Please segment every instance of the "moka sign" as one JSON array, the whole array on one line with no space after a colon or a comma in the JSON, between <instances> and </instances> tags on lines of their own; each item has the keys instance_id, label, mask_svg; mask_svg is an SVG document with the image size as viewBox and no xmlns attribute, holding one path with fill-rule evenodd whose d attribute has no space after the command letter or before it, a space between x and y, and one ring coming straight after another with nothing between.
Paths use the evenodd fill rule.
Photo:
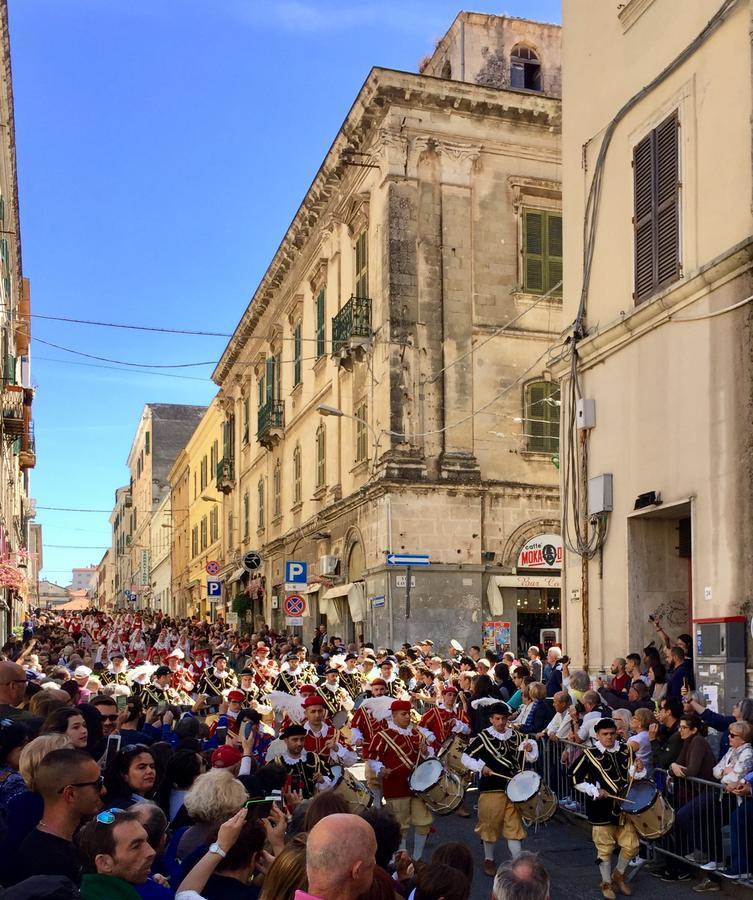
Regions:
<instances>
[{"instance_id":1,"label":"moka sign","mask_svg":"<svg viewBox=\"0 0 753 900\"><path fill-rule=\"evenodd\" d=\"M552 534L542 534L526 542L519 554L517 562L517 569L561 569L563 561L563 547L561 535Z\"/></svg>"}]
</instances>

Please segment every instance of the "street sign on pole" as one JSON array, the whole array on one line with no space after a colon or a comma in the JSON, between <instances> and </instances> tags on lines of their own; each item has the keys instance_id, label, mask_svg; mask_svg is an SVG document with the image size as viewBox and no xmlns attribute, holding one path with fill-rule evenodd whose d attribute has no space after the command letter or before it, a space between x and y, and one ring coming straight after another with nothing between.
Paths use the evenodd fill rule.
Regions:
<instances>
[{"instance_id":1,"label":"street sign on pole","mask_svg":"<svg viewBox=\"0 0 753 900\"><path fill-rule=\"evenodd\" d=\"M300 627L303 625L303 621L302 617L286 617L286 625L290 627Z\"/></svg>"},{"instance_id":2,"label":"street sign on pole","mask_svg":"<svg viewBox=\"0 0 753 900\"><path fill-rule=\"evenodd\" d=\"M222 582L215 580L207 580L207 596L210 600L221 597L222 591Z\"/></svg>"},{"instance_id":3,"label":"street sign on pole","mask_svg":"<svg viewBox=\"0 0 753 900\"><path fill-rule=\"evenodd\" d=\"M211 560L207 562L205 569L208 575L215 576L219 574L221 568L219 562L215 560Z\"/></svg>"},{"instance_id":4,"label":"street sign on pole","mask_svg":"<svg viewBox=\"0 0 753 900\"><path fill-rule=\"evenodd\" d=\"M390 566L428 566L431 564L429 554L424 554L388 553L386 557L386 563Z\"/></svg>"},{"instance_id":5,"label":"street sign on pole","mask_svg":"<svg viewBox=\"0 0 753 900\"><path fill-rule=\"evenodd\" d=\"M307 563L302 561L285 561L285 582L304 586L307 582Z\"/></svg>"},{"instance_id":6,"label":"street sign on pole","mask_svg":"<svg viewBox=\"0 0 753 900\"><path fill-rule=\"evenodd\" d=\"M241 564L245 571L251 573L255 572L261 568L262 564L262 557L257 551L252 551L245 553L241 560Z\"/></svg>"},{"instance_id":7,"label":"street sign on pole","mask_svg":"<svg viewBox=\"0 0 753 900\"><path fill-rule=\"evenodd\" d=\"M306 601L304 597L299 594L292 594L284 598L283 605L283 610L286 616L291 617L301 617L305 614L306 606Z\"/></svg>"}]
</instances>

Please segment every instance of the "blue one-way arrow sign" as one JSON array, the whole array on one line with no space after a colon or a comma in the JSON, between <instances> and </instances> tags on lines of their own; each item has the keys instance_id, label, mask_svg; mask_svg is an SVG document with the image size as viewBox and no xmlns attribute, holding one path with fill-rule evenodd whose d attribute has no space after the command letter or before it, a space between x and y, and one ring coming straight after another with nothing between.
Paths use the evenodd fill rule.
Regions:
<instances>
[{"instance_id":1,"label":"blue one-way arrow sign","mask_svg":"<svg viewBox=\"0 0 753 900\"><path fill-rule=\"evenodd\" d=\"M394 566L430 566L430 558L428 554L397 554L389 553L386 558L387 565Z\"/></svg>"}]
</instances>

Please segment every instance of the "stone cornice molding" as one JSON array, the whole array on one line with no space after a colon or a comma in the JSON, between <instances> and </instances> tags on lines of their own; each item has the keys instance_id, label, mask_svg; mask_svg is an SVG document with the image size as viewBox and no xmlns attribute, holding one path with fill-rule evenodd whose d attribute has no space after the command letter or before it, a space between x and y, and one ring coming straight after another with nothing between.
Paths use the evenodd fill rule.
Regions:
<instances>
[{"instance_id":1,"label":"stone cornice molding","mask_svg":"<svg viewBox=\"0 0 753 900\"><path fill-rule=\"evenodd\" d=\"M350 237L354 238L368 228L370 212L370 192L366 191L355 194L351 199L344 220Z\"/></svg>"},{"instance_id":2,"label":"stone cornice molding","mask_svg":"<svg viewBox=\"0 0 753 900\"><path fill-rule=\"evenodd\" d=\"M561 183L553 180L521 176L509 176L507 180L513 196L513 209L517 215L527 198L535 198L547 201L545 205L550 208L561 209L562 205L562 188Z\"/></svg>"},{"instance_id":3,"label":"stone cornice molding","mask_svg":"<svg viewBox=\"0 0 753 900\"><path fill-rule=\"evenodd\" d=\"M308 280L312 293L316 294L320 288L325 286L327 273L328 261L327 257L322 256L318 260L309 275Z\"/></svg>"},{"instance_id":4,"label":"stone cornice molding","mask_svg":"<svg viewBox=\"0 0 753 900\"><path fill-rule=\"evenodd\" d=\"M293 296L285 310L285 314L292 329L296 324L302 320L303 312L304 295L299 293Z\"/></svg>"},{"instance_id":5,"label":"stone cornice molding","mask_svg":"<svg viewBox=\"0 0 753 900\"><path fill-rule=\"evenodd\" d=\"M466 187L470 185L471 176L474 168L481 155L482 146L467 143L443 141L437 141L436 147L441 163L441 179L443 184L453 185Z\"/></svg>"}]
</instances>

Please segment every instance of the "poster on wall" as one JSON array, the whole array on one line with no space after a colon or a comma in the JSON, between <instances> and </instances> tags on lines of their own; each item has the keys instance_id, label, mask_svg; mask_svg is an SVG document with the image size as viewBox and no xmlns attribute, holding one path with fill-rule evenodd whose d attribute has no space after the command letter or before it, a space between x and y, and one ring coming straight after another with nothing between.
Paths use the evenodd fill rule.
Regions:
<instances>
[{"instance_id":1,"label":"poster on wall","mask_svg":"<svg viewBox=\"0 0 753 900\"><path fill-rule=\"evenodd\" d=\"M488 622L482 622L482 645L484 650L491 650L498 653L506 651L510 649L511 634L511 622L486 621Z\"/></svg>"}]
</instances>

